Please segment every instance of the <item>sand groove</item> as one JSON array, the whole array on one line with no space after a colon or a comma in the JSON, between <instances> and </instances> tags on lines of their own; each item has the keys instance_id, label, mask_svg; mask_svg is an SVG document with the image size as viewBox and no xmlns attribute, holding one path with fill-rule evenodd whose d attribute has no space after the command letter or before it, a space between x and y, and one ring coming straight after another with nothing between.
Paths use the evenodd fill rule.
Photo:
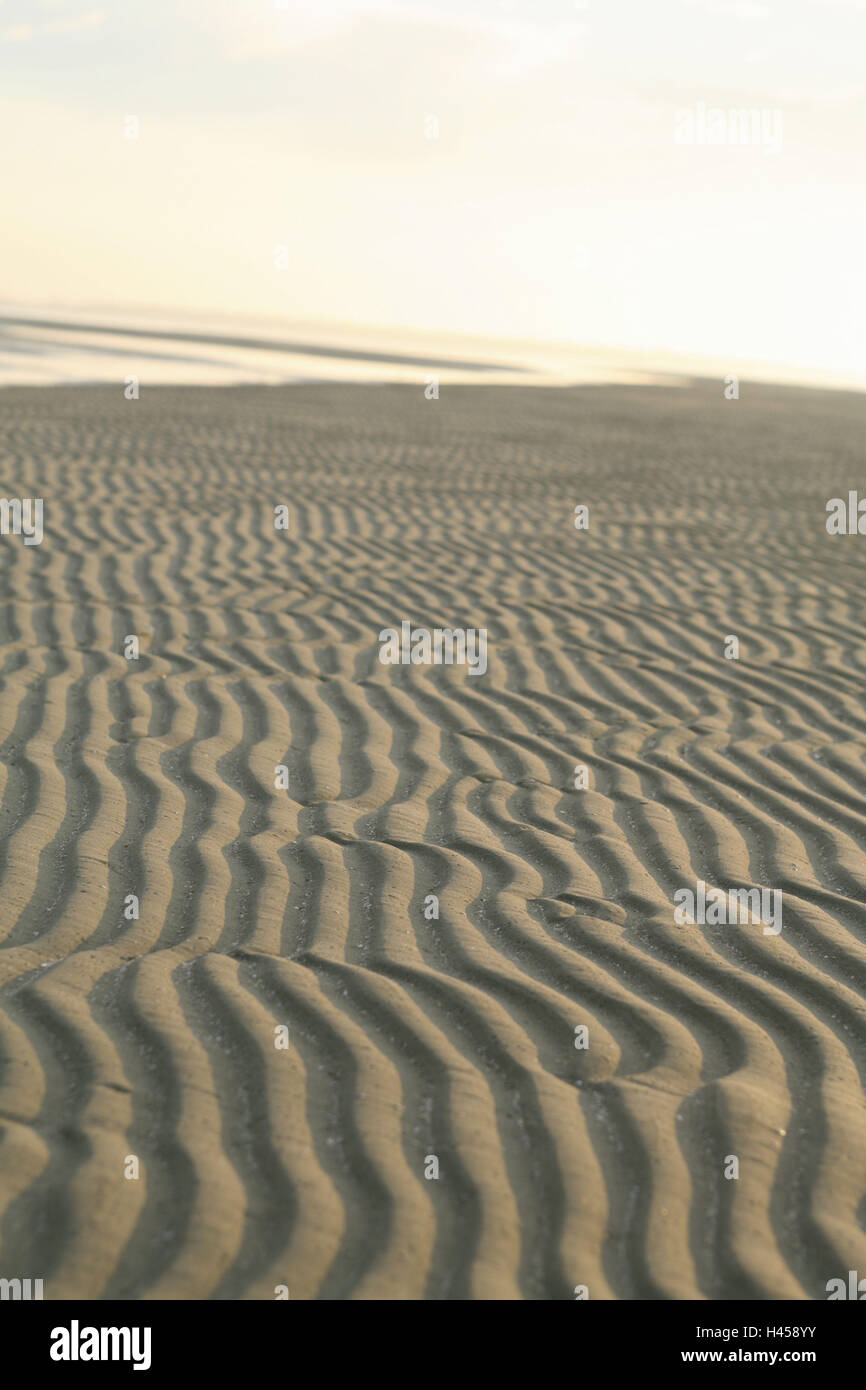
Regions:
<instances>
[{"instance_id":1,"label":"sand groove","mask_svg":"<svg viewBox=\"0 0 866 1390\"><path fill-rule=\"evenodd\" d=\"M826 536L824 503L850 486L838 462L860 445L865 407L858 396L753 387L732 407L715 384L688 388L448 388L435 404L413 387L145 389L137 403L110 389L8 389L1 398L5 494L45 498L43 545L0 537L0 1275L44 1277L47 1297L270 1299L283 1283L295 1298L569 1298L584 1283L593 1298L822 1298L826 1280L866 1266L866 809L864 541ZM377 632L406 618L419 625L488 628L489 672L380 665ZM675 926L672 895L700 878L715 886L781 888L784 928ZM590 530L573 530L576 503L590 505ZM292 512L288 535L272 528L278 503ZM123 658L126 634L140 637L140 660ZM739 1156L740 1180L722 1178L728 1154ZM590 767L590 788L574 790L578 763ZM730 633L740 637L740 660L722 655ZM428 894L439 896L440 918L424 917ZM592 1045L573 1047L581 1023Z\"/></svg>"}]
</instances>

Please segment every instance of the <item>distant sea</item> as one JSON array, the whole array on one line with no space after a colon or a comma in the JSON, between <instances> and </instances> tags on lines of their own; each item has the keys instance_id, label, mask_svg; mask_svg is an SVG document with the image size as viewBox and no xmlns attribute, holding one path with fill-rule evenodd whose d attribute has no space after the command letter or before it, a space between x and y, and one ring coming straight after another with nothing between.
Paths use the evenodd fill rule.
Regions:
<instances>
[{"instance_id":1,"label":"distant sea","mask_svg":"<svg viewBox=\"0 0 866 1390\"><path fill-rule=\"evenodd\" d=\"M411 383L426 387L434 377L439 384L479 382L518 385L557 385L601 383L686 385L693 377L719 377L720 385L731 372L754 380L864 388L864 381L827 379L808 371L622 350L418 332L406 329L334 325L237 316L231 318L134 308L58 308L0 303L0 385L118 384L135 375L141 384L210 385L334 381Z\"/></svg>"}]
</instances>

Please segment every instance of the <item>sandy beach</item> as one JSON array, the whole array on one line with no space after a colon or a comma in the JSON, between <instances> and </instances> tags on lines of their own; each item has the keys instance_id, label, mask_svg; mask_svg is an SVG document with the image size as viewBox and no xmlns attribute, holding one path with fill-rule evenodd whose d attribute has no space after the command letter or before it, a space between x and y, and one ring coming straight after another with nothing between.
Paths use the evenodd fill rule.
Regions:
<instances>
[{"instance_id":1,"label":"sandy beach","mask_svg":"<svg viewBox=\"0 0 866 1390\"><path fill-rule=\"evenodd\" d=\"M574 1299L825 1299L826 1281L866 1267L866 871L865 538L827 534L825 505L861 479L866 396L742 383L735 402L716 380L683 386L450 386L428 401L420 384L144 388L136 401L118 387L11 387L0 393L4 496L44 499L42 543L0 536L0 1277L41 1277L49 1299L297 1299ZM487 667L382 664L379 633L402 626L487 630ZM782 893L782 925L675 922L674 894L698 885Z\"/></svg>"}]
</instances>

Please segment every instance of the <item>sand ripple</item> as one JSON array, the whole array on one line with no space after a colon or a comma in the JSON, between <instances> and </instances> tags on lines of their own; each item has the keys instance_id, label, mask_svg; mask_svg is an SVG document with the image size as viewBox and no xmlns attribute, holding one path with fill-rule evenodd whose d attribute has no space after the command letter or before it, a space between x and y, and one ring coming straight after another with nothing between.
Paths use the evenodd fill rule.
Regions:
<instances>
[{"instance_id":1,"label":"sand ripple","mask_svg":"<svg viewBox=\"0 0 866 1390\"><path fill-rule=\"evenodd\" d=\"M828 538L823 506L860 478L865 404L855 395L749 388L732 404L716 383L691 389L452 387L429 403L421 387L155 388L126 403L121 389L11 389L2 395L5 495L45 498L44 544L0 538L3 585L0 684L0 1274L44 1277L49 1298L270 1298L285 1283L294 1298L570 1298L579 1283L595 1298L823 1298L826 1280L866 1266L866 867L865 538ZM376 635L405 618L427 626L486 626L489 672L381 666ZM695 882L782 888L785 929L675 927L672 893ZM590 505L590 531L575 533L570 518L576 502ZM272 507L291 507L289 535L273 531ZM137 663L122 657L127 633L142 639ZM577 763L589 766L591 789L573 789ZM722 656L729 633L740 636L740 661ZM425 920L426 895L439 895L440 920ZM275 765L289 767L289 791L274 789ZM127 894L141 898L138 921L123 917ZM739 1181L723 1179L728 1154L740 1158ZM273 1047L278 1024L290 1028L289 1050ZM579 1024L590 1028L589 1050L572 1045ZM140 1159L139 1179L124 1178L127 1154ZM424 1178L428 1155L439 1158L439 1181Z\"/></svg>"}]
</instances>

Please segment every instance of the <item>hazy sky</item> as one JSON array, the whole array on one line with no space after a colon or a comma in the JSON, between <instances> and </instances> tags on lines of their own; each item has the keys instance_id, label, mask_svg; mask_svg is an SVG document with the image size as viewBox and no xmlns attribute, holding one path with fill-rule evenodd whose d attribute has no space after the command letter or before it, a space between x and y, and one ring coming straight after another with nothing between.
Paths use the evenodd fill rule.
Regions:
<instances>
[{"instance_id":1,"label":"hazy sky","mask_svg":"<svg viewBox=\"0 0 866 1390\"><path fill-rule=\"evenodd\" d=\"M666 0L427 0L287 0L107 0L90 10L78 0L0 0L0 166L4 203L0 298L53 306L123 303L554 339L856 370L866 368L864 151L866 147L866 0ZM783 148L675 143L676 112L696 105L780 110ZM141 121L138 140L123 136L129 114ZM288 269L275 268L275 246L288 247ZM439 139L424 138L429 114L439 121Z\"/></svg>"}]
</instances>

